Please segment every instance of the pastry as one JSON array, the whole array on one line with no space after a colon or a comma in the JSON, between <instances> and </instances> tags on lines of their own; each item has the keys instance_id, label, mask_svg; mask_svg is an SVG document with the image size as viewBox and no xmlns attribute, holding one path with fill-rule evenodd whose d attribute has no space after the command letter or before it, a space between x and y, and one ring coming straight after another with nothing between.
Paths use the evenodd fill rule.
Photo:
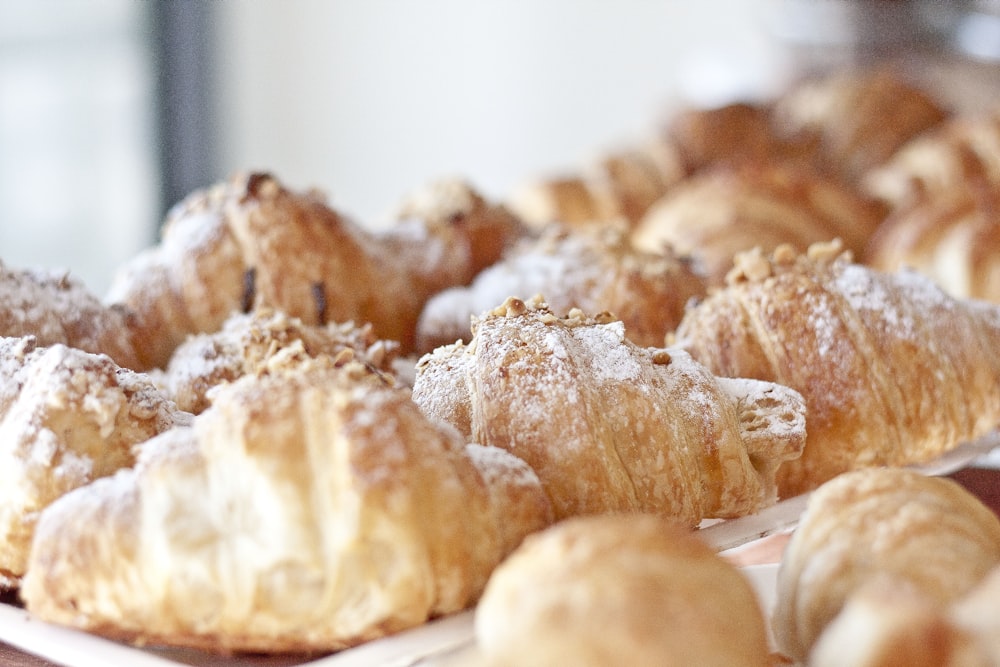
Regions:
<instances>
[{"instance_id":1,"label":"pastry","mask_svg":"<svg viewBox=\"0 0 1000 667\"><path fill-rule=\"evenodd\" d=\"M895 271L904 267L909 267L931 278L952 296L963 298L977 298L1000 304L1000 179L994 184L984 184L980 187L956 187L930 195L918 205L902 208L889 215L869 240L863 257L865 263L884 271Z\"/></svg>"},{"instance_id":2,"label":"pastry","mask_svg":"<svg viewBox=\"0 0 1000 667\"><path fill-rule=\"evenodd\" d=\"M130 315L127 309L119 307L107 307L79 280L65 272L10 268L0 263L0 336L15 338L34 335L36 345L43 347L62 344L89 352L106 354L122 367L135 368L139 365L137 353L127 333Z\"/></svg>"},{"instance_id":3,"label":"pastry","mask_svg":"<svg viewBox=\"0 0 1000 667\"><path fill-rule=\"evenodd\" d=\"M752 586L739 572L687 529L672 521L649 515L572 517L530 537L493 573L475 613L475 633L479 652L489 667L522 667L567 664L583 667L627 665L750 667L772 665L764 617Z\"/></svg>"},{"instance_id":4,"label":"pastry","mask_svg":"<svg viewBox=\"0 0 1000 667\"><path fill-rule=\"evenodd\" d=\"M378 372L393 374L398 354L398 343L376 339L371 325L357 326L352 323L328 323L324 325L309 325L278 311L262 308L249 313L236 313L226 320L218 332L193 334L174 351L164 373L156 376L180 408L194 414L203 412L210 403L209 394L213 387L249 374L257 374L269 368L280 352L295 349L300 354L284 354L279 358L293 363L321 355L343 360L350 358L366 364Z\"/></svg>"},{"instance_id":5,"label":"pastry","mask_svg":"<svg viewBox=\"0 0 1000 667\"><path fill-rule=\"evenodd\" d=\"M181 412L146 376L118 366L108 357L57 344L42 348L34 337L0 338L0 588L15 588L24 574L38 513L65 493L134 463L134 447L166 430L189 421L191 415Z\"/></svg>"},{"instance_id":6,"label":"pastry","mask_svg":"<svg viewBox=\"0 0 1000 667\"><path fill-rule=\"evenodd\" d=\"M689 308L669 342L684 349L719 376L755 378L786 385L802 393L808 409L807 441L801 457L782 466L778 472L779 493L784 497L802 493L845 471L864 466L904 465L928 461L966 441L988 434L1000 423L1000 372L994 351L1000 344L1000 308L986 303L953 299L926 277L909 270L888 275L855 262L839 243L815 244L804 254L782 245L769 256L757 250L739 255L725 286Z\"/></svg>"},{"instance_id":7,"label":"pastry","mask_svg":"<svg viewBox=\"0 0 1000 667\"><path fill-rule=\"evenodd\" d=\"M370 232L330 208L316 192L292 192L270 175L255 173L192 194L168 213L160 244L141 253L118 270L105 301L125 305L135 312L132 332L144 367L164 367L174 349L190 334L216 331L231 314L263 306L278 309L309 324L352 321L360 325L370 323L378 337L399 342L404 353L412 350L416 320L427 297L448 286L467 283L480 270L498 259L506 247L524 232L521 223L502 207L490 205L463 182L440 182L411 196L399 206L400 221L383 232Z\"/></svg>"},{"instance_id":8,"label":"pastry","mask_svg":"<svg viewBox=\"0 0 1000 667\"><path fill-rule=\"evenodd\" d=\"M475 604L493 568L528 534L549 524L552 513L535 474L522 461L502 450L469 444L453 429L429 421L409 398L409 391L354 361L339 367L326 357L295 365L277 363L274 372L243 377L217 388L211 408L194 418L192 427L175 429L149 441L137 466L66 495L42 513L21 595L32 617L140 644L189 646L222 653L249 651L309 653L333 651L406 629Z\"/></svg>"},{"instance_id":9,"label":"pastry","mask_svg":"<svg viewBox=\"0 0 1000 667\"><path fill-rule=\"evenodd\" d=\"M608 316L588 317L578 310L557 318L540 298L524 301L512 298L474 322L472 340L439 348L419 360L412 397L429 416L453 425L469 440L508 449L535 469L559 519L580 514L644 511L670 516L694 526L707 517L732 517L751 513L773 502L775 469L798 455L805 438L805 414L800 394L777 384L749 380L717 378L680 349L640 348L626 339L623 323Z\"/></svg>"},{"instance_id":10,"label":"pastry","mask_svg":"<svg viewBox=\"0 0 1000 667\"><path fill-rule=\"evenodd\" d=\"M767 253L782 244L788 244L803 251L812 243L840 238L849 249L859 253L883 217L881 207L859 195L849 188L824 176L786 164L752 165L714 167L695 175L676 186L650 208L633 230L632 239L636 247L652 251L669 244L678 254L692 256L712 286L722 285L737 253L760 246Z\"/></svg>"},{"instance_id":11,"label":"pastry","mask_svg":"<svg viewBox=\"0 0 1000 667\"><path fill-rule=\"evenodd\" d=\"M631 246L625 232L618 228L572 229L559 225L551 225L537 238L522 241L499 262L481 272L468 287L452 287L430 298L420 316L417 327L417 350L423 352L469 337L472 316L491 310L512 296L524 299L543 293L551 310L563 316L575 307L587 312L612 312L624 322L627 337L639 346L660 346L667 332L675 328L689 299L705 295L705 283L686 259L679 257L668 248L655 252L638 251Z\"/></svg>"},{"instance_id":12,"label":"pastry","mask_svg":"<svg viewBox=\"0 0 1000 667\"><path fill-rule=\"evenodd\" d=\"M908 141L939 125L949 118L951 112L923 86L893 66L869 69L849 69L801 81L779 96L773 103L774 126L790 140L815 144L815 163L825 171L851 183L857 183L870 170L886 162Z\"/></svg>"},{"instance_id":13,"label":"pastry","mask_svg":"<svg viewBox=\"0 0 1000 667\"><path fill-rule=\"evenodd\" d=\"M953 480L925 476L918 472L896 468L872 468L844 473L815 490L785 551L778 574L776 603L772 627L779 650L795 660L804 660L821 634L854 596L889 587L897 603L891 607L901 611L900 598L917 596L927 601L915 605L910 621L933 622L933 609L947 606L974 588L1000 561L1000 520L987 506ZM880 621L890 627L896 619L884 618ZM870 622L867 626L874 635L880 630Z\"/></svg>"},{"instance_id":14,"label":"pastry","mask_svg":"<svg viewBox=\"0 0 1000 667\"><path fill-rule=\"evenodd\" d=\"M953 116L938 126L909 140L885 163L871 169L865 174L861 185L865 191L896 209L901 209L916 205L926 198L957 187L974 186L984 183L1000 184L1000 109L991 113Z\"/></svg>"}]
</instances>

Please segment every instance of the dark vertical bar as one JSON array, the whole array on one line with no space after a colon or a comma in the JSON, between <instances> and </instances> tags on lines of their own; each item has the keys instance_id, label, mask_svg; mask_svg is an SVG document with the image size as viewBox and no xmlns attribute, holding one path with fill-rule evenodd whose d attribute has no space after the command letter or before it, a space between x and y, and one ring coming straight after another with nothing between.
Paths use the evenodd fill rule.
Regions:
<instances>
[{"instance_id":1,"label":"dark vertical bar","mask_svg":"<svg viewBox=\"0 0 1000 667\"><path fill-rule=\"evenodd\" d=\"M217 143L216 106L212 95L215 71L214 28L214 3L197 0L158 0L150 4L156 86L158 143L161 180L161 208L163 212L193 190L208 185L216 176L215 161Z\"/></svg>"}]
</instances>

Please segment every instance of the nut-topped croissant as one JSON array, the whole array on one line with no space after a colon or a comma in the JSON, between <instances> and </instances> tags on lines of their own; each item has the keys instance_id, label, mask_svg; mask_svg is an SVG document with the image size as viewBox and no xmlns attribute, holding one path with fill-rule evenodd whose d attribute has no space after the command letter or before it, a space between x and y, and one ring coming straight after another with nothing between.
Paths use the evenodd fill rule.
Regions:
<instances>
[{"instance_id":1,"label":"nut-topped croissant","mask_svg":"<svg viewBox=\"0 0 1000 667\"><path fill-rule=\"evenodd\" d=\"M526 302L513 298L475 322L470 343L441 347L419 360L412 396L427 414L456 426L469 440L502 447L524 459L536 471L553 504L556 517L624 511L645 511L670 516L694 526L706 517L731 517L751 513L774 501L774 472L782 463L797 456L805 438L805 416L801 396L786 387L766 382L717 378L681 350L638 347L626 339L622 323L607 316L589 317L576 310L559 319L538 298Z\"/></svg>"},{"instance_id":2,"label":"nut-topped croissant","mask_svg":"<svg viewBox=\"0 0 1000 667\"><path fill-rule=\"evenodd\" d=\"M439 346L468 338L471 317L501 305L507 297L529 298L537 294L544 294L551 311L564 315L574 308L589 312L612 312L625 323L627 337L640 346L660 346L666 333L676 328L688 299L703 296L706 288L703 279L686 259L665 248L660 252L644 252L632 247L625 231L618 228L569 229L560 225L551 225L540 236L521 241L499 262L484 270L467 286L449 288L432 297L425 306L417 325L417 346L419 351L428 352Z\"/></svg>"},{"instance_id":3,"label":"nut-topped croissant","mask_svg":"<svg viewBox=\"0 0 1000 667\"><path fill-rule=\"evenodd\" d=\"M928 279L910 270L889 275L855 263L839 243L815 244L802 255L783 245L768 256L758 250L740 255L725 287L689 309L671 340L721 376L756 378L784 384L802 392L808 408L807 442L802 456L779 469L779 484L783 497L804 492L846 470L867 466L912 464L930 460L962 443L987 434L1000 423L1000 309L988 303L953 299Z\"/></svg>"},{"instance_id":4,"label":"nut-topped croissant","mask_svg":"<svg viewBox=\"0 0 1000 667\"><path fill-rule=\"evenodd\" d=\"M210 408L195 418L191 427L172 430L148 442L138 466L65 495L41 515L21 596L36 618L138 643L190 646L216 651L311 652L335 650L421 624L430 618L467 608L478 598L493 568L528 534L549 524L552 512L535 475L524 462L502 450L468 444L454 429L429 421L409 398L409 391L354 362L338 367L328 359L318 357L310 364L242 378L220 387Z\"/></svg>"},{"instance_id":5,"label":"nut-topped croissant","mask_svg":"<svg viewBox=\"0 0 1000 667\"><path fill-rule=\"evenodd\" d=\"M323 197L314 192L291 192L272 176L258 173L240 177L192 195L168 213L160 244L145 251L121 268L104 300L128 305L135 313L134 336L144 367L162 367L187 334L216 331L230 314L262 306L279 309L310 324L353 321L360 325L370 323L379 337L400 342L404 353L412 349L416 320L427 297L448 286L467 283L478 271L497 260L507 246L524 232L521 222L500 206L490 205L463 182L439 182L402 203L399 223L384 232L371 232L330 208Z\"/></svg>"},{"instance_id":6,"label":"nut-topped croissant","mask_svg":"<svg viewBox=\"0 0 1000 667\"><path fill-rule=\"evenodd\" d=\"M0 339L0 588L15 588L25 570L36 520L45 507L67 492L135 463L133 447L172 427L188 423L191 415L181 412L145 375L121 368L108 357L57 344L42 348L32 336Z\"/></svg>"}]
</instances>

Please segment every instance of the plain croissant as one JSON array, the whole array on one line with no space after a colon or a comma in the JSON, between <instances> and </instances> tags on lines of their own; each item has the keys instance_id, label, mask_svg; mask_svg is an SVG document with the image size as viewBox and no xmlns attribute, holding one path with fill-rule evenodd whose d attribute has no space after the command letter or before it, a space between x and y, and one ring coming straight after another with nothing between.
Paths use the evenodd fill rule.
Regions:
<instances>
[{"instance_id":1,"label":"plain croissant","mask_svg":"<svg viewBox=\"0 0 1000 667\"><path fill-rule=\"evenodd\" d=\"M785 551L779 569L773 629L779 651L796 660L804 660L823 633L843 609L856 614L845 606L858 596L863 603L869 595L891 593L901 610L900 598L919 596L931 610L945 607L975 588L1000 561L1000 520L985 504L954 481L899 468L871 468L842 474L815 490ZM844 647L834 644L826 649L844 654ZM868 623L869 632L875 635L877 623ZM851 640L862 645L860 634Z\"/></svg>"},{"instance_id":2,"label":"plain croissant","mask_svg":"<svg viewBox=\"0 0 1000 667\"><path fill-rule=\"evenodd\" d=\"M139 643L191 646L214 651L312 652L336 650L420 624L432 617L464 609L476 601L494 567L526 534L549 524L552 513L537 478L524 462L499 449L468 445L455 430L427 420L404 390L355 362L338 367L321 358L286 370L241 378L218 389L211 407L195 418L192 427L173 429L149 442L137 467L69 493L41 515L21 595L30 613L37 618Z\"/></svg>"},{"instance_id":3,"label":"plain croissant","mask_svg":"<svg viewBox=\"0 0 1000 667\"><path fill-rule=\"evenodd\" d=\"M476 321L470 343L441 347L419 360L412 396L427 414L456 426L469 440L505 448L526 461L536 471L553 504L556 517L624 511L645 511L671 516L694 526L705 517L730 517L751 513L774 501L774 471L785 461L797 456L805 438L803 402L797 392L771 383L717 378L681 350L640 348L627 340L622 322L609 317L591 318L576 310L559 319L537 298L526 302L513 298Z\"/></svg>"},{"instance_id":4,"label":"plain croissant","mask_svg":"<svg viewBox=\"0 0 1000 667\"><path fill-rule=\"evenodd\" d=\"M506 247L524 232L521 222L500 206L490 205L463 182L441 182L414 194L400 206L398 223L384 232L370 232L330 208L316 192L297 193L286 188L272 176L258 173L239 177L188 197L171 211L164 225L161 244L146 250L119 269L105 298L108 303L126 305L136 314L132 329L143 367L164 367L174 349L191 333L216 331L231 314L262 306L276 308L309 324L353 321L360 325L370 323L379 337L399 342L404 352L412 350L417 318L427 297L448 286L467 283L481 269L497 260Z\"/></svg>"},{"instance_id":5,"label":"plain croissant","mask_svg":"<svg viewBox=\"0 0 1000 667\"><path fill-rule=\"evenodd\" d=\"M182 412L145 375L121 368L105 355L94 354L60 344L42 347L33 336L0 339L0 588L15 588L24 572L38 514L63 494L135 463L133 447L170 428L190 422L190 415Z\"/></svg>"},{"instance_id":6,"label":"plain croissant","mask_svg":"<svg viewBox=\"0 0 1000 667\"><path fill-rule=\"evenodd\" d=\"M782 466L778 474L782 497L805 492L842 472L863 466L912 464L927 461L967 441L985 435L1000 424L1000 308L984 302L954 300L927 278L908 270L889 275L855 263L838 243L815 244L803 255L784 245L768 256L758 250L740 255L725 287L689 309L671 340L720 376L757 378L786 385L802 393L808 409L807 442L801 457Z\"/></svg>"}]
</instances>

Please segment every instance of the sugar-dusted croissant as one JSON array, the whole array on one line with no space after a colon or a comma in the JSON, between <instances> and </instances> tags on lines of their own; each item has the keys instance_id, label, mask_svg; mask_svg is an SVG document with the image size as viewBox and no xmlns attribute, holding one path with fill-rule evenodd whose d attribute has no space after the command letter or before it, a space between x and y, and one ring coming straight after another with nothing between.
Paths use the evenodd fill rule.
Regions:
<instances>
[{"instance_id":1,"label":"sugar-dusted croissant","mask_svg":"<svg viewBox=\"0 0 1000 667\"><path fill-rule=\"evenodd\" d=\"M959 115L953 116L938 126L914 137L901 146L893 156L882 164L869 170L864 176L861 185L866 192L897 209L914 205L926 197L969 184L1000 183L1000 109L991 113Z\"/></svg>"},{"instance_id":2,"label":"sugar-dusted croissant","mask_svg":"<svg viewBox=\"0 0 1000 667\"><path fill-rule=\"evenodd\" d=\"M879 226L868 242L863 258L863 262L883 271L894 271L907 266L931 278L953 297L974 298L1000 303L1000 177L996 183L954 188L930 195L918 205L902 208L889 215Z\"/></svg>"},{"instance_id":3,"label":"sugar-dusted croissant","mask_svg":"<svg viewBox=\"0 0 1000 667\"><path fill-rule=\"evenodd\" d=\"M563 316L574 307L592 313L611 312L625 323L626 336L640 346L661 346L667 332L672 331L680 320L687 300L705 295L705 282L688 261L667 248L657 252L644 252L632 248L625 231L615 228L572 229L559 225L551 225L539 237L524 240L496 264L480 273L469 286L451 288L432 297L423 310L417 326L417 347L422 353L463 338L468 340L471 317L494 308L511 296L527 299L537 294L544 294L550 309Z\"/></svg>"},{"instance_id":4,"label":"sugar-dusted croissant","mask_svg":"<svg viewBox=\"0 0 1000 667\"><path fill-rule=\"evenodd\" d=\"M638 347L626 339L622 322L606 317L591 318L577 311L558 319L540 300L511 299L475 322L470 343L441 347L418 361L413 398L431 416L454 425L471 441L503 447L528 462L538 475L553 504L556 517L623 511L646 511L671 516L694 526L705 517L732 517L753 512L774 501L774 471L785 461L797 456L805 438L803 403L797 392L772 383L717 378L681 350Z\"/></svg>"},{"instance_id":5,"label":"sugar-dusted croissant","mask_svg":"<svg viewBox=\"0 0 1000 667\"><path fill-rule=\"evenodd\" d=\"M495 261L512 240L524 233L521 223L502 207L490 205L463 182L441 182L415 194L399 208L404 219L384 232L370 232L330 208L319 194L292 192L270 175L250 174L192 195L173 209L165 222L161 244L148 249L120 269L106 297L107 302L126 304L135 312L134 335L144 366L161 367L189 333L216 331L230 314L263 305L279 309L310 324L341 322L371 323L379 338L399 341L404 351L412 349L416 320L427 297L448 286L467 283L480 270Z\"/></svg>"},{"instance_id":6,"label":"sugar-dusted croissant","mask_svg":"<svg viewBox=\"0 0 1000 667\"><path fill-rule=\"evenodd\" d=\"M129 313L126 308L105 306L82 282L65 272L9 268L0 261L0 336L9 337L34 336L37 346L63 344L89 352L107 354L121 366L133 369L140 365L137 354L128 335Z\"/></svg>"},{"instance_id":7,"label":"sugar-dusted croissant","mask_svg":"<svg viewBox=\"0 0 1000 667\"><path fill-rule=\"evenodd\" d=\"M398 343L377 339L370 325L357 326L352 323L328 323L324 325L308 325L298 319L268 308L260 308L248 313L237 313L229 317L217 332L192 335L176 349L163 373L158 375L158 380L181 409L194 414L203 412L211 402L208 395L213 387L246 375L273 369L276 359L293 363L321 355L342 359L353 358L380 372L393 373L398 351ZM289 354L288 350L295 348L301 354Z\"/></svg>"},{"instance_id":8,"label":"sugar-dusted croissant","mask_svg":"<svg viewBox=\"0 0 1000 667\"><path fill-rule=\"evenodd\" d=\"M479 652L489 667L521 667L566 664L582 667L603 667L608 665L715 666L767 667L771 664L765 620L752 586L735 567L721 558L689 529L664 518L648 515L612 515L570 518L530 537L493 573L475 613L475 631Z\"/></svg>"},{"instance_id":9,"label":"sugar-dusted croissant","mask_svg":"<svg viewBox=\"0 0 1000 667\"><path fill-rule=\"evenodd\" d=\"M143 644L183 645L216 651L315 652L336 650L423 623L429 618L465 609L478 598L493 568L529 533L551 522L551 511L537 478L524 462L501 450L469 444L453 429L429 421L409 398L409 391L354 362L338 367L323 357L311 363L239 379L218 389L212 406L194 419L192 427L175 429L148 442L138 465L64 496L42 513L21 595L33 617Z\"/></svg>"},{"instance_id":10,"label":"sugar-dusted croissant","mask_svg":"<svg viewBox=\"0 0 1000 667\"><path fill-rule=\"evenodd\" d=\"M849 249L859 253L883 217L881 207L859 195L851 189L825 176L786 164L754 165L718 167L700 172L675 187L651 207L633 230L633 242L639 248L654 250L667 243L682 255L689 255L700 264L711 285L722 285L736 254L759 246L768 252L785 242L802 251L812 243L840 238Z\"/></svg>"},{"instance_id":11,"label":"sugar-dusted croissant","mask_svg":"<svg viewBox=\"0 0 1000 667\"><path fill-rule=\"evenodd\" d=\"M784 245L768 256L758 250L740 255L725 287L689 309L670 342L683 348L720 376L756 378L783 384L802 392L808 408L807 442L801 457L782 466L778 473L780 494L787 497L810 489L842 472L863 466L912 464L931 459L968 440L983 436L1000 424L1000 362L995 352L1000 346L1000 308L986 303L952 299L927 278L908 270L889 275L855 263L839 243L815 244L803 255Z\"/></svg>"},{"instance_id":12,"label":"sugar-dusted croissant","mask_svg":"<svg viewBox=\"0 0 1000 667\"><path fill-rule=\"evenodd\" d=\"M869 170L887 161L908 141L945 121L950 115L949 109L922 84L894 66L869 69L848 69L805 80L793 86L773 102L774 126L793 140L815 143L816 164L828 173L836 175L848 182L857 182Z\"/></svg>"},{"instance_id":13,"label":"sugar-dusted croissant","mask_svg":"<svg viewBox=\"0 0 1000 667\"><path fill-rule=\"evenodd\" d=\"M974 589L1000 561L1000 520L986 505L952 479L927 477L918 472L896 468L872 468L844 473L815 490L785 551L780 565L772 629L779 649L794 660L804 660L819 637L851 598L872 587L894 587L906 595L909 588L927 600L930 607L947 605Z\"/></svg>"},{"instance_id":14,"label":"sugar-dusted croissant","mask_svg":"<svg viewBox=\"0 0 1000 667\"><path fill-rule=\"evenodd\" d=\"M57 344L40 348L35 338L29 336L18 338L0 338L0 588L16 587L25 570L37 516L45 507L67 492L134 463L133 446L190 419L190 415L183 413L144 375L119 367L108 357Z\"/></svg>"}]
</instances>

